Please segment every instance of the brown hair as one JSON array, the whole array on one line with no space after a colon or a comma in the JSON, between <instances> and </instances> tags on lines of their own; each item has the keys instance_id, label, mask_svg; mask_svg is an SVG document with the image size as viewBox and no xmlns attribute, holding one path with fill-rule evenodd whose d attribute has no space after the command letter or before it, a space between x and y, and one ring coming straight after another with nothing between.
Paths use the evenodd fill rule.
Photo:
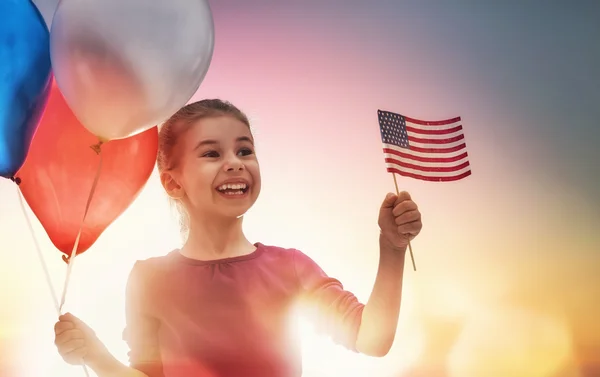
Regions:
<instances>
[{"instance_id":1,"label":"brown hair","mask_svg":"<svg viewBox=\"0 0 600 377\"><path fill-rule=\"evenodd\" d=\"M245 124L250 128L250 124L246 115L239 109L229 102L218 99L207 99L191 103L183 107L170 117L160 128L158 145L157 166L160 173L173 169L177 166L178 159L176 146L181 135L187 131L191 125L204 118L224 116L231 116ZM189 228L189 218L182 204L178 199L173 201L180 215L180 223L182 235L186 235Z\"/></svg>"}]
</instances>

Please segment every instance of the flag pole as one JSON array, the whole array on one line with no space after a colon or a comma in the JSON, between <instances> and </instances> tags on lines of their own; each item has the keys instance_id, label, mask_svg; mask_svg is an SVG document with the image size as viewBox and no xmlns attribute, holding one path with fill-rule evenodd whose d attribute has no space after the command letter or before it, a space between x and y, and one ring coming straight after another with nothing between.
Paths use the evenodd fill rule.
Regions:
<instances>
[{"instance_id":1,"label":"flag pole","mask_svg":"<svg viewBox=\"0 0 600 377\"><path fill-rule=\"evenodd\" d=\"M408 245L411 261L413 266L413 270L416 271L416 266L413 253L411 244L409 238ZM398 195L400 195L400 193L397 181L396 174L397 173L392 172L393 177L396 191L397 196Z\"/></svg>"}]
</instances>

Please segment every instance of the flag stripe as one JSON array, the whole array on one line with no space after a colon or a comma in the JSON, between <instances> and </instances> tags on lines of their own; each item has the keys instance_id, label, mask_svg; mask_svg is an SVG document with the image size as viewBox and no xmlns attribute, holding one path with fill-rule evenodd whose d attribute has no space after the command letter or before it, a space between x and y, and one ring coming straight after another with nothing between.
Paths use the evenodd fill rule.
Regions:
<instances>
[{"instance_id":1,"label":"flag stripe","mask_svg":"<svg viewBox=\"0 0 600 377\"><path fill-rule=\"evenodd\" d=\"M459 174L450 176L427 176L399 170L394 168L388 168L387 171L389 172L398 174L402 176L408 177L425 181L445 182L456 181L467 177L471 175L471 170L468 170Z\"/></svg>"},{"instance_id":2,"label":"flag stripe","mask_svg":"<svg viewBox=\"0 0 600 377\"><path fill-rule=\"evenodd\" d=\"M452 147L446 148L429 148L425 147L425 148L413 146L413 145L410 146L410 150L416 151L416 152L429 153L446 153L459 151L466 148L466 143L461 143L463 144L456 145Z\"/></svg>"},{"instance_id":3,"label":"flag stripe","mask_svg":"<svg viewBox=\"0 0 600 377\"><path fill-rule=\"evenodd\" d=\"M404 127L409 127L414 130L418 132L427 132L432 131L448 133L452 130L461 125L460 123L453 123L445 125L426 126L415 124L410 123L406 123Z\"/></svg>"},{"instance_id":4,"label":"flag stripe","mask_svg":"<svg viewBox=\"0 0 600 377\"><path fill-rule=\"evenodd\" d=\"M420 161L424 158L424 161L429 161L429 159L438 159L453 158L467 152L462 150L441 154L433 155L429 153L423 153L408 149L395 146L394 145L384 144L383 147L385 153L390 153L395 154L399 156L410 158ZM439 162L444 162L443 160Z\"/></svg>"},{"instance_id":5,"label":"flag stripe","mask_svg":"<svg viewBox=\"0 0 600 377\"><path fill-rule=\"evenodd\" d=\"M440 173L445 172L455 172L463 169L469 166L469 162L465 161L457 165L441 166L439 164L435 166L421 165L417 165L401 161L396 159L390 158L386 158L385 161L388 165L388 167L397 166L402 168L406 168L416 170L423 172L436 172Z\"/></svg>"},{"instance_id":6,"label":"flag stripe","mask_svg":"<svg viewBox=\"0 0 600 377\"><path fill-rule=\"evenodd\" d=\"M403 153L401 154L395 151L390 153L387 148L383 151L386 158L391 158L399 161L403 161L409 163L418 163L424 166L443 166L460 164L463 160L467 160L468 158L467 152L464 152L453 157L428 157L412 156L408 154Z\"/></svg>"},{"instance_id":7,"label":"flag stripe","mask_svg":"<svg viewBox=\"0 0 600 377\"><path fill-rule=\"evenodd\" d=\"M444 120L436 121L427 121L419 120L417 119L404 116L405 121L411 123L418 125L427 126L439 126L446 125L454 123L459 122L461 121L461 117L457 117Z\"/></svg>"},{"instance_id":8,"label":"flag stripe","mask_svg":"<svg viewBox=\"0 0 600 377\"><path fill-rule=\"evenodd\" d=\"M460 135L464 135L462 128L460 130L451 132L449 132L457 128L454 127L447 130L442 131L438 131L434 134L425 133L419 132L407 131L407 137L409 136L413 138L434 139L439 139L450 138L455 137Z\"/></svg>"},{"instance_id":9,"label":"flag stripe","mask_svg":"<svg viewBox=\"0 0 600 377\"><path fill-rule=\"evenodd\" d=\"M415 143L424 144L450 144L454 143L458 141L464 140L464 134L461 134L450 138L438 139L425 139L413 137L409 134L408 133L408 137L410 145L414 145Z\"/></svg>"},{"instance_id":10,"label":"flag stripe","mask_svg":"<svg viewBox=\"0 0 600 377\"><path fill-rule=\"evenodd\" d=\"M413 127L406 125L406 129L409 135L413 134L430 135L446 135L459 132L463 130L462 124L455 127L450 128L442 127L430 127L426 129L423 128Z\"/></svg>"}]
</instances>

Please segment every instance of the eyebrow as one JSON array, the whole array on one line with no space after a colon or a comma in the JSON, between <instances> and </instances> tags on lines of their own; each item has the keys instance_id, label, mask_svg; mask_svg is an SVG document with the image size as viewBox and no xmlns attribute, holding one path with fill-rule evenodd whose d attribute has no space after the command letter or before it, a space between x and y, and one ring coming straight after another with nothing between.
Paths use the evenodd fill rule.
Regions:
<instances>
[{"instance_id":1,"label":"eyebrow","mask_svg":"<svg viewBox=\"0 0 600 377\"><path fill-rule=\"evenodd\" d=\"M196 150L203 146L210 145L215 145L220 143L217 140L207 139L199 142L194 148L194 150ZM238 137L235 142L248 142L254 146L254 142L252 138L245 136L241 136L243 137Z\"/></svg>"}]
</instances>

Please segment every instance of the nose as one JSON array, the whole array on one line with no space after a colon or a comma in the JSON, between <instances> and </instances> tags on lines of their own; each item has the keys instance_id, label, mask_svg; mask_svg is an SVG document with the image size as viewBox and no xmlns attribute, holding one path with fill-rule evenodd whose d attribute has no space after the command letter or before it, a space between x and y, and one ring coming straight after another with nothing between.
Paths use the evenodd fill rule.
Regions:
<instances>
[{"instance_id":1,"label":"nose","mask_svg":"<svg viewBox=\"0 0 600 377\"><path fill-rule=\"evenodd\" d=\"M227 172L239 171L243 171L245 168L243 162L237 157L239 156L232 156L225 162L224 167Z\"/></svg>"}]
</instances>

